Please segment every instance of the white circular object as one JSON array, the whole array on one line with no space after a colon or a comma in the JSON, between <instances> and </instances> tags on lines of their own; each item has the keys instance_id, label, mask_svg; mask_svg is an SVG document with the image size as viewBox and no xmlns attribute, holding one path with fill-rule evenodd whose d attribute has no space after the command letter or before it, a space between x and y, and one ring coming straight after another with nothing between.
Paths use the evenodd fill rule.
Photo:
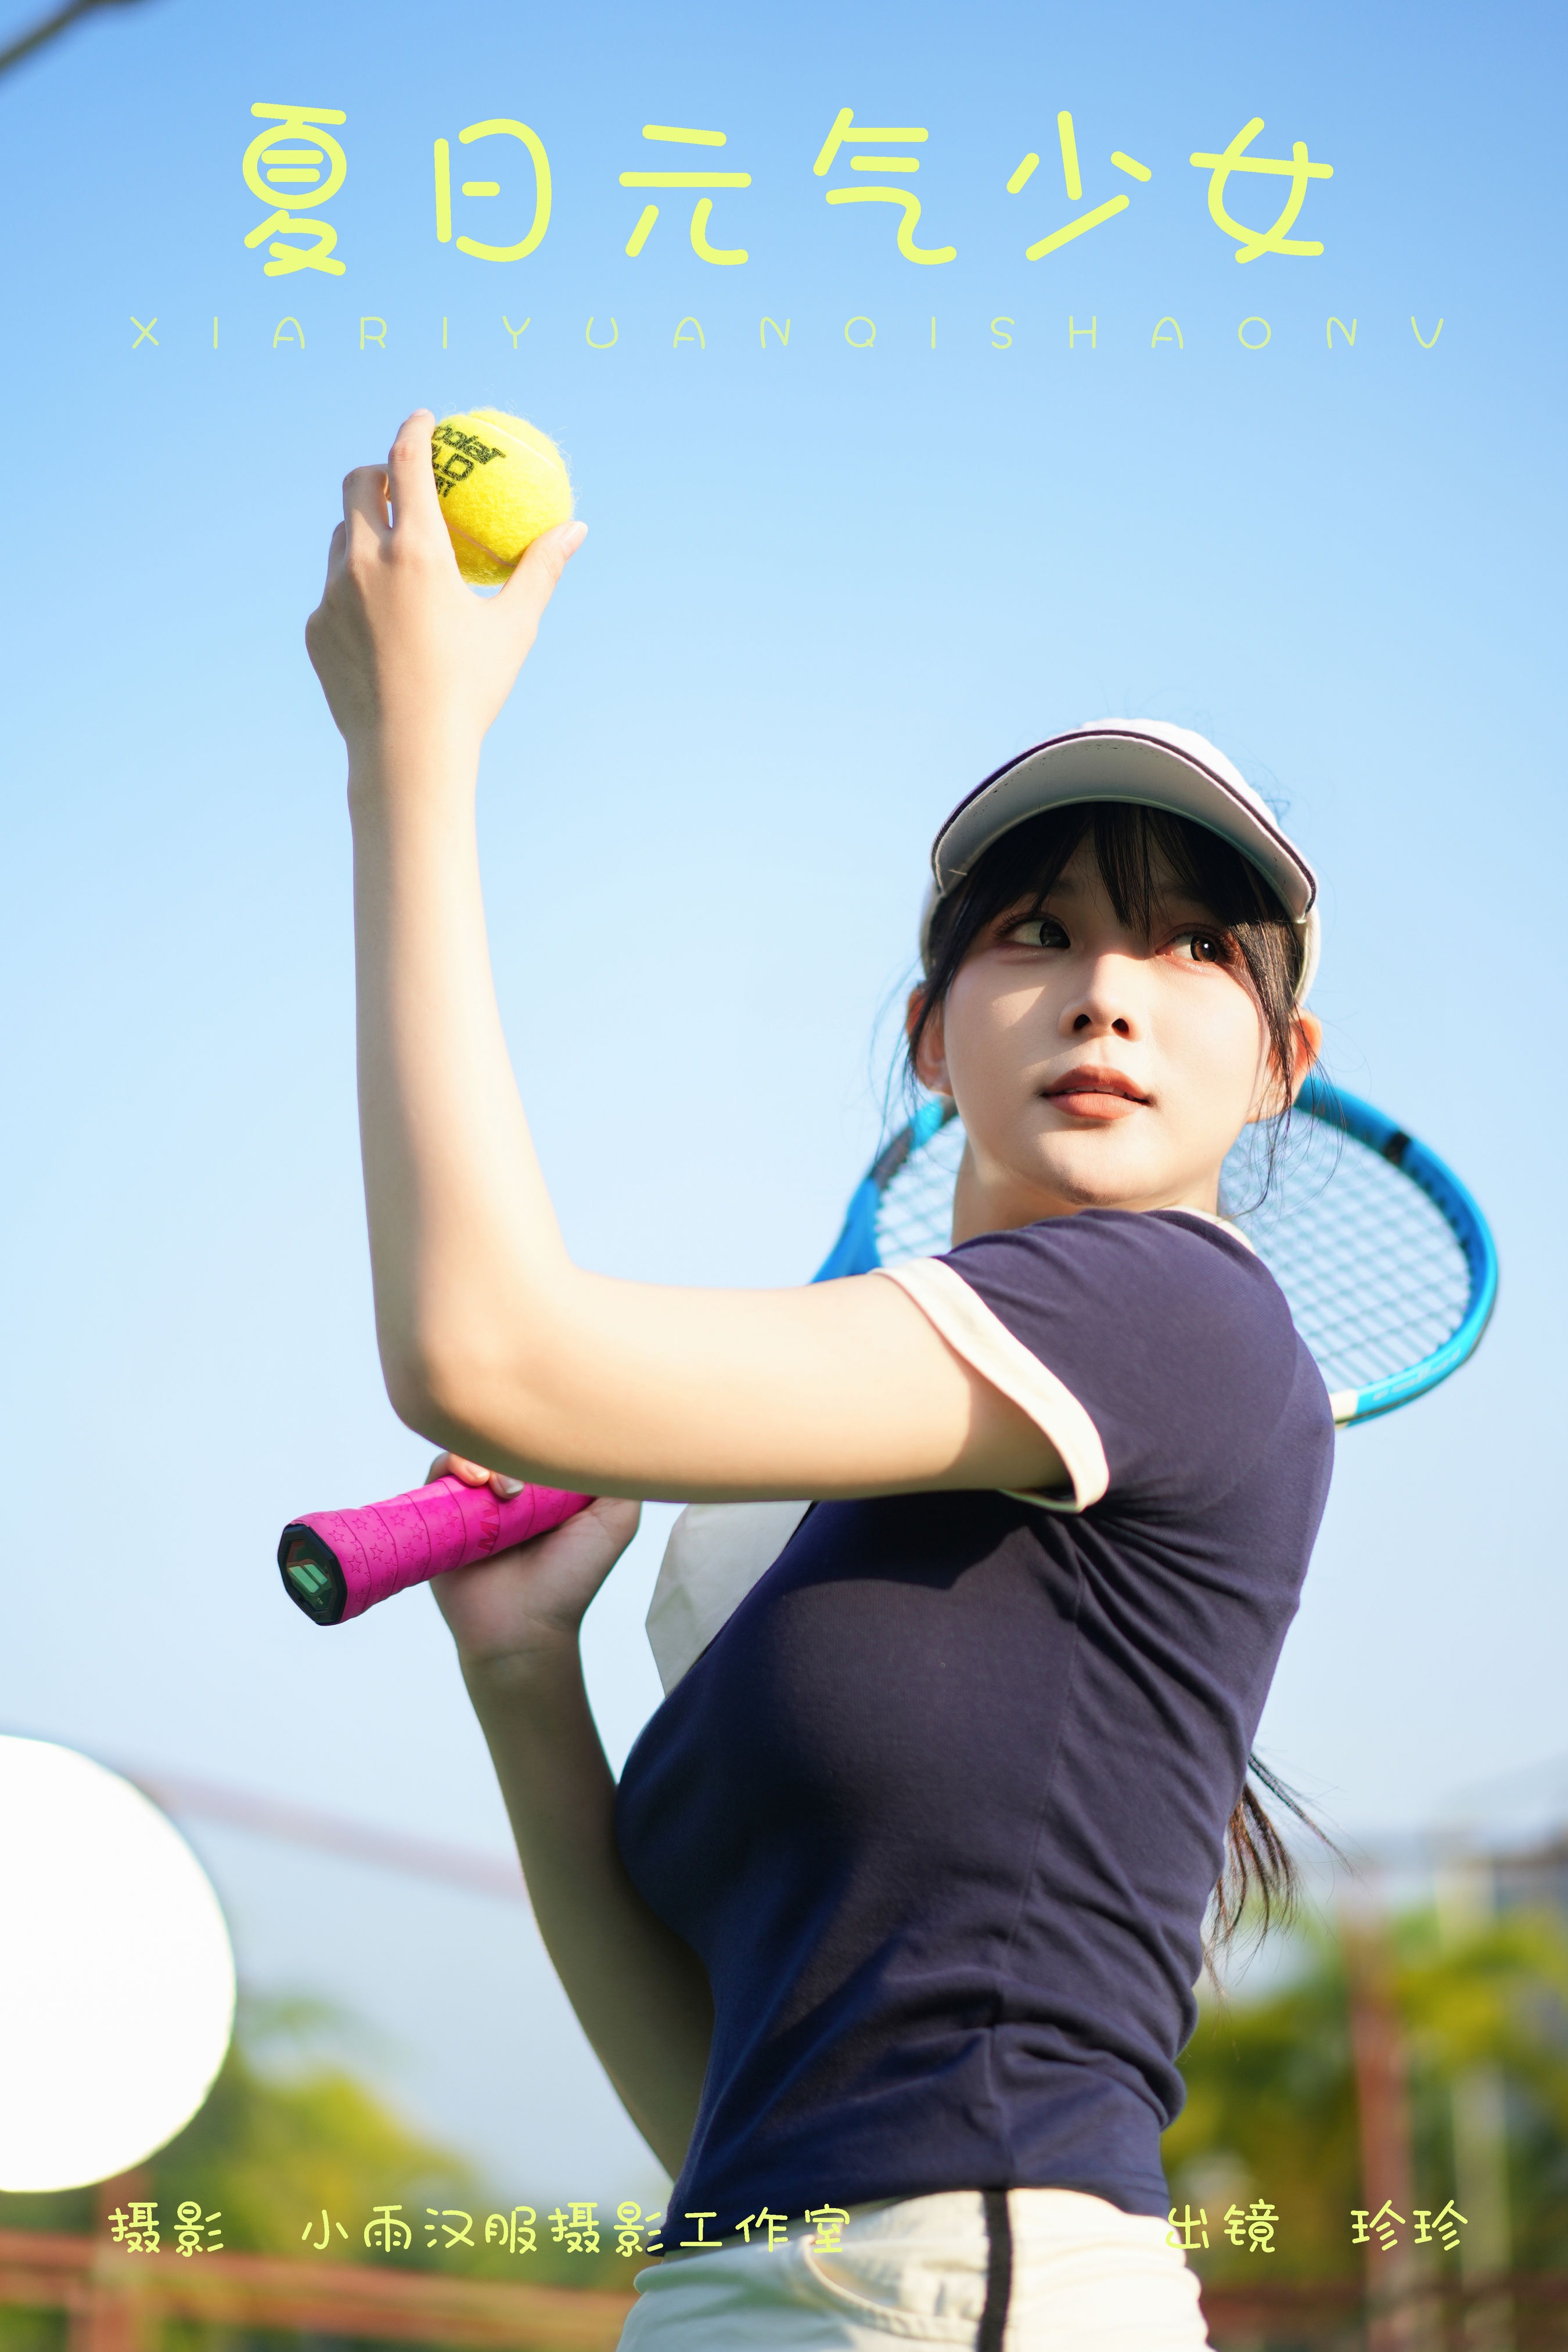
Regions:
<instances>
[{"instance_id":1,"label":"white circular object","mask_svg":"<svg viewBox=\"0 0 1568 2352\"><path fill-rule=\"evenodd\" d=\"M198 1861L167 1817L129 1782L76 1752L51 1743L0 1736L0 2190L44 2192L95 2183L128 2169L164 2146L200 2106L226 2052L232 2030L236 1988L232 1949L219 1903Z\"/></svg>"}]
</instances>

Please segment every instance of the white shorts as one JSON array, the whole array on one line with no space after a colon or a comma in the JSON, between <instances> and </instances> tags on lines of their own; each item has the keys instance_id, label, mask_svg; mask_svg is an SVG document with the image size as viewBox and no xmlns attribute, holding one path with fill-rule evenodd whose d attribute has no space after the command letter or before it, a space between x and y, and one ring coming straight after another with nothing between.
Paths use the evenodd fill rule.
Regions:
<instances>
[{"instance_id":1,"label":"white shorts","mask_svg":"<svg viewBox=\"0 0 1568 2352\"><path fill-rule=\"evenodd\" d=\"M1025 2188L1007 2191L1005 2212L1011 2237L1010 2285L1005 2252L1000 2281L981 2191L952 2191L854 2209L837 2251L818 2251L805 2229L772 2249L753 2242L668 2258L637 2277L638 2301L619 2338L619 2352L889 2352L888 2338L916 2345L976 2347L986 2319L984 2352L1206 2352L1197 2280L1161 2217L1127 2214L1100 2198L1067 2189Z\"/></svg>"}]
</instances>

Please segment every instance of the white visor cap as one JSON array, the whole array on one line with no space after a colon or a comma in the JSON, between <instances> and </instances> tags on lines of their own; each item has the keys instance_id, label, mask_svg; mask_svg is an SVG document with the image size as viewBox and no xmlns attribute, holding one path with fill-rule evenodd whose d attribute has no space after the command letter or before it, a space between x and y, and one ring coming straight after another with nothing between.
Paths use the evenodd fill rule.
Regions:
<instances>
[{"instance_id":1,"label":"white visor cap","mask_svg":"<svg viewBox=\"0 0 1568 2352\"><path fill-rule=\"evenodd\" d=\"M1101 719L1033 747L989 776L957 807L938 833L931 853L933 885L921 929L923 961L931 914L995 840L1019 824L1049 808L1089 802L1121 802L1159 808L1198 823L1230 843L1264 875L1301 934L1302 956L1295 999L1304 1002L1316 972L1320 950L1317 876L1306 859L1283 833L1265 803L1222 752L1199 734L1164 721Z\"/></svg>"}]
</instances>

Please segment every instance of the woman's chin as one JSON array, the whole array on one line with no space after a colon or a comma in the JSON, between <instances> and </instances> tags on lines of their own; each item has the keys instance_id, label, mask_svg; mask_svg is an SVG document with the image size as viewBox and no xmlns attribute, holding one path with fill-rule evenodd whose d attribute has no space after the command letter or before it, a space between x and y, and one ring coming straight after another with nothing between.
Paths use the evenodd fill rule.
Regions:
<instances>
[{"instance_id":1,"label":"woman's chin","mask_svg":"<svg viewBox=\"0 0 1568 2352\"><path fill-rule=\"evenodd\" d=\"M1032 1173L1030 1191L1057 1203L1054 1210L1040 1209L1036 1214L1068 1213L1089 1208L1138 1208L1164 1196L1169 1188L1145 1151L1128 1148L1122 1122L1074 1135L1051 1138L1050 1148Z\"/></svg>"},{"instance_id":2,"label":"woman's chin","mask_svg":"<svg viewBox=\"0 0 1568 2352\"><path fill-rule=\"evenodd\" d=\"M1142 1206L1142 1196L1133 1197L1130 1179L1102 1164L1099 1166L1074 1164L998 1172L989 1182L958 1186L954 1202L953 1238L955 1243L991 1232L1015 1229L1055 1216L1068 1215L1086 1209Z\"/></svg>"}]
</instances>

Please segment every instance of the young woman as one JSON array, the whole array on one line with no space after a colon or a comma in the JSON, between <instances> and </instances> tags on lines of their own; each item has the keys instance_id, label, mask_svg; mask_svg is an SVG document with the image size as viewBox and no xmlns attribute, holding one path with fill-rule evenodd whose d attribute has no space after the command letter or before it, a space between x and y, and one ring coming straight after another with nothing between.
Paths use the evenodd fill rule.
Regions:
<instances>
[{"instance_id":1,"label":"young woman","mask_svg":"<svg viewBox=\"0 0 1568 2352\"><path fill-rule=\"evenodd\" d=\"M529 1139L489 979L474 826L478 756L583 525L546 534L492 601L462 587L438 509L422 410L380 467L352 473L309 649L348 746L358 950L361 1121L379 1338L393 1404L477 1477L537 1478L604 1498L555 1534L437 1587L502 1783L540 1927L582 2023L632 2116L676 2179L659 2265L642 2273L627 2352L805 2351L906 2343L1175 2352L1205 2343L1194 2280L1170 2238L1158 2136L1181 2104L1175 2054L1193 2028L1203 1918L1324 1500L1332 1438L1326 1392L1270 1276L1216 1212L1219 1166L1244 1125L1284 1111L1319 1043L1302 1001L1315 950L1311 871L1222 756L1180 730L1113 721L1042 745L981 785L942 830L910 1041L919 1082L956 1100L967 1137L950 1254L888 1273L773 1293L682 1291L603 1279L567 1258ZM688 1539L686 1639L616 1790L594 1730L577 1657L581 1617L636 1528L636 1496L673 1494L731 1507L750 1558L707 1583Z\"/></svg>"}]
</instances>

